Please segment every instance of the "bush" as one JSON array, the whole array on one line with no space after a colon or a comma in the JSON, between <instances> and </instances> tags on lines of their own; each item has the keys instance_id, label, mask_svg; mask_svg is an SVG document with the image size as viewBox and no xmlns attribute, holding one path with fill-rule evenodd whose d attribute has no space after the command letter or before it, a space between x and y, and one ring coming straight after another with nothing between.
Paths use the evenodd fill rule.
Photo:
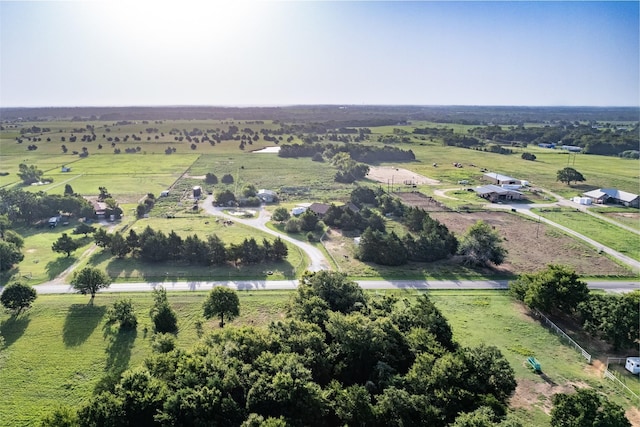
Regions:
<instances>
[{"instance_id":1,"label":"bush","mask_svg":"<svg viewBox=\"0 0 640 427\"><path fill-rule=\"evenodd\" d=\"M152 347L153 351L160 353L168 353L175 349L175 339L174 335L163 333L158 334L154 335L152 342Z\"/></svg>"},{"instance_id":2,"label":"bush","mask_svg":"<svg viewBox=\"0 0 640 427\"><path fill-rule=\"evenodd\" d=\"M285 227L285 231L288 233L299 233L301 228L300 224L300 220L296 218L291 218L286 222Z\"/></svg>"},{"instance_id":3,"label":"bush","mask_svg":"<svg viewBox=\"0 0 640 427\"><path fill-rule=\"evenodd\" d=\"M137 319L133 307L132 299L121 299L114 302L113 306L109 310L107 315L109 322L120 322L120 329L135 329L137 325Z\"/></svg>"}]
</instances>

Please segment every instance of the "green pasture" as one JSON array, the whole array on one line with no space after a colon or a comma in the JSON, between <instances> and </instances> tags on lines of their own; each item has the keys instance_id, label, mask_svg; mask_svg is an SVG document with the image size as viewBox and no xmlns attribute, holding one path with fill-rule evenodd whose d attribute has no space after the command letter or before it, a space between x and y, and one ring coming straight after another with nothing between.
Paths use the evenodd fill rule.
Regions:
<instances>
[{"instance_id":1,"label":"green pasture","mask_svg":"<svg viewBox=\"0 0 640 427\"><path fill-rule=\"evenodd\" d=\"M105 375L119 372L131 366L139 366L151 352L152 327L148 312L153 302L150 294L107 294L96 295L94 306L88 305L89 297L77 295L57 295L39 296L32 309L16 318L0 313L0 331L5 340L5 347L0 350L0 393L3 397L3 403L0 407L0 424L7 427L35 425L41 418L59 405L78 406L87 398ZM262 292L258 295L240 291L241 316L230 325L246 325L265 324L282 316L290 294L279 292ZM196 323L202 319L202 306L206 293L171 293L167 296L179 319L177 339L177 347L190 348L198 338ZM116 328L106 326L106 312L116 299L132 298L139 324L136 331L119 333ZM219 327L215 319L203 323L204 331Z\"/></svg>"},{"instance_id":2,"label":"green pasture","mask_svg":"<svg viewBox=\"0 0 640 427\"><path fill-rule=\"evenodd\" d=\"M531 146L526 148L513 148L515 154L505 155L455 147L444 146L437 142L423 144L399 144L399 148L413 150L417 161L406 163L388 163L394 166L399 166L442 182L442 186L456 185L459 180L468 180L471 185L485 185L482 169L529 181L532 186L545 188L568 198L596 188L614 188L637 193L640 176L638 160L614 157L579 154L570 154L566 151L545 149ZM587 181L569 186L556 180L557 171L565 167L573 167L585 176ZM520 157L523 151L532 152L537 156L536 162L524 160ZM464 166L458 169L452 163L460 163Z\"/></svg>"},{"instance_id":3,"label":"green pasture","mask_svg":"<svg viewBox=\"0 0 640 427\"><path fill-rule=\"evenodd\" d=\"M640 210L626 207L615 207L611 206L603 207L595 207L589 207L589 211L598 214L639 231L640 231Z\"/></svg>"},{"instance_id":4,"label":"green pasture","mask_svg":"<svg viewBox=\"0 0 640 427\"><path fill-rule=\"evenodd\" d=\"M635 233L631 233L615 225L581 211L568 208L542 208L531 210L536 213L552 221L569 228L621 253L640 261L640 255L639 236Z\"/></svg>"},{"instance_id":5,"label":"green pasture","mask_svg":"<svg viewBox=\"0 0 640 427\"><path fill-rule=\"evenodd\" d=\"M60 225L52 230L45 225L43 228L23 227L16 230L24 239L24 246L22 252L25 258L17 265L17 273L15 278L19 277L28 284L36 284L51 280L58 276L65 270L80 259L82 254L91 247L93 240L90 235L86 238L82 235L75 235L71 233L77 224L73 222L66 226ZM51 249L52 245L63 233L67 233L72 239L81 241L82 245L68 257L64 254L55 252ZM0 284L5 284L8 278L6 274L0 277Z\"/></svg>"},{"instance_id":6,"label":"green pasture","mask_svg":"<svg viewBox=\"0 0 640 427\"><path fill-rule=\"evenodd\" d=\"M0 417L8 427L32 425L60 404L77 406L87 398L105 375L139 365L151 354L152 328L148 313L153 301L150 293L133 293L129 294L99 293L91 306L87 296L73 295L40 295L31 310L16 318L4 313L0 314L0 329L6 345L0 352L0 392L4 404L0 406ZM538 384L546 382L561 385L572 383L586 384L608 394L613 400L627 407L631 404L594 370L589 369L580 355L533 319L503 291L430 291L429 296L448 319L454 333L454 339L464 346L474 346L484 343L498 346L514 369L518 380ZM263 325L282 318L291 293L282 291L255 292L243 291L239 293L241 315L228 326ZM198 325L202 318L202 306L206 292L170 292L167 297L178 315L177 347L189 349L199 337ZM121 333L106 324L106 310L119 298L132 298L139 324L136 331ZM525 425L548 426L549 419L540 408L549 396L535 396L532 410L517 409L514 414ZM524 362L529 355L534 355L542 364L543 375L535 375ZM413 299L420 291L371 291L372 296L386 293ZM204 332L218 327L215 319L202 323Z\"/></svg>"}]
</instances>

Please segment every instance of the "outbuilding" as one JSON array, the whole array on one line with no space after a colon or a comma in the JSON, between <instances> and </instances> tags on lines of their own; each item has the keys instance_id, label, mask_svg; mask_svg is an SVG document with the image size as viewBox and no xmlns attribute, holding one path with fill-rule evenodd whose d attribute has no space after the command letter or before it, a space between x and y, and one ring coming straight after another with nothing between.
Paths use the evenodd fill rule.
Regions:
<instances>
[{"instance_id":1,"label":"outbuilding","mask_svg":"<svg viewBox=\"0 0 640 427\"><path fill-rule=\"evenodd\" d=\"M640 374L640 357L627 357L626 360L625 368L630 372L633 374Z\"/></svg>"}]
</instances>

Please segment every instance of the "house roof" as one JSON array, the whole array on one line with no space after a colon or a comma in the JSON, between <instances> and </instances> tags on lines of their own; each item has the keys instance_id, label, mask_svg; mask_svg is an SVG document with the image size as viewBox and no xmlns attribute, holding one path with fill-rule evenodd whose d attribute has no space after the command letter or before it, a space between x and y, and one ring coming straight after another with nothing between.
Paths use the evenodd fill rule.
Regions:
<instances>
[{"instance_id":1,"label":"house roof","mask_svg":"<svg viewBox=\"0 0 640 427\"><path fill-rule=\"evenodd\" d=\"M308 209L315 213L319 215L324 215L330 207L330 205L322 203L312 203L309 207Z\"/></svg>"},{"instance_id":2,"label":"house roof","mask_svg":"<svg viewBox=\"0 0 640 427\"><path fill-rule=\"evenodd\" d=\"M519 181L515 178L512 178L512 177L496 173L485 173L484 176L494 179L500 182L503 181Z\"/></svg>"},{"instance_id":3,"label":"house roof","mask_svg":"<svg viewBox=\"0 0 640 427\"><path fill-rule=\"evenodd\" d=\"M503 195L515 193L521 195L523 194L517 191L505 188L496 185L490 184L485 186L477 187L475 190L477 194L483 195L490 194L494 193L499 195Z\"/></svg>"},{"instance_id":4,"label":"house roof","mask_svg":"<svg viewBox=\"0 0 640 427\"><path fill-rule=\"evenodd\" d=\"M584 196L589 197L595 199L600 199L605 196L626 202L631 202L635 200L640 196L636 194L630 193L615 189L611 188L602 188L583 193Z\"/></svg>"}]
</instances>

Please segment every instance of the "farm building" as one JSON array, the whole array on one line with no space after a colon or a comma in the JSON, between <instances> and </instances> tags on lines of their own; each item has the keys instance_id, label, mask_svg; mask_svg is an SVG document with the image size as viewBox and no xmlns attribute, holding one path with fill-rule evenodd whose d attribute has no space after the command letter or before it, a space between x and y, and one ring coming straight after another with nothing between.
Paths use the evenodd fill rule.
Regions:
<instances>
[{"instance_id":1,"label":"farm building","mask_svg":"<svg viewBox=\"0 0 640 427\"><path fill-rule=\"evenodd\" d=\"M95 215L99 218L104 218L106 214L106 211L107 207L106 203L102 202L94 201L96 202L92 202L92 204L94 211Z\"/></svg>"},{"instance_id":2,"label":"farm building","mask_svg":"<svg viewBox=\"0 0 640 427\"><path fill-rule=\"evenodd\" d=\"M504 175L496 173L485 173L484 178L494 184L500 185L505 184L516 185L520 185L521 181L517 179Z\"/></svg>"},{"instance_id":3,"label":"farm building","mask_svg":"<svg viewBox=\"0 0 640 427\"><path fill-rule=\"evenodd\" d=\"M277 195L274 191L265 189L260 189L257 194L257 196L262 202L267 203L271 203L277 200Z\"/></svg>"},{"instance_id":4,"label":"farm building","mask_svg":"<svg viewBox=\"0 0 640 427\"><path fill-rule=\"evenodd\" d=\"M595 204L607 204L605 203L619 204L631 207L640 207L640 196L636 194L626 192L611 188L609 189L604 188L602 189L598 189L583 193L583 196L590 198Z\"/></svg>"},{"instance_id":5,"label":"farm building","mask_svg":"<svg viewBox=\"0 0 640 427\"><path fill-rule=\"evenodd\" d=\"M509 200L520 200L524 198L523 193L518 191L506 188L491 184L480 187L476 187L475 191L477 195L488 200L492 202L504 201Z\"/></svg>"}]
</instances>

